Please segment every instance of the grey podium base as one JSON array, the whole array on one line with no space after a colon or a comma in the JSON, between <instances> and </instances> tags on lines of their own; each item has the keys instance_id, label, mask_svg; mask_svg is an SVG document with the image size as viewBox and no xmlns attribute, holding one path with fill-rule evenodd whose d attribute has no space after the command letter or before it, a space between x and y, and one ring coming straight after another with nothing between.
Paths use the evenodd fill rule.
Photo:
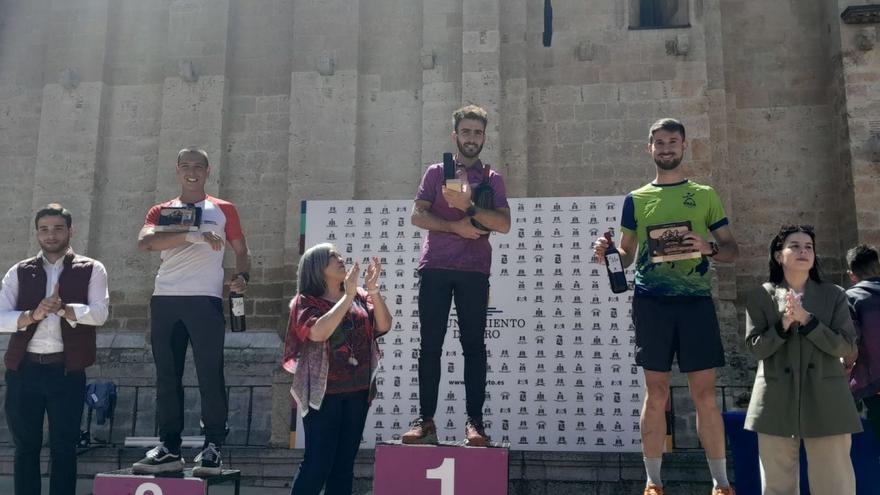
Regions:
<instances>
[{"instance_id":1,"label":"grey podium base","mask_svg":"<svg viewBox=\"0 0 880 495\"><path fill-rule=\"evenodd\" d=\"M143 477L174 478L191 478L204 480L209 485L239 480L241 479L241 471L232 469L222 469L219 475L200 477L194 476L192 468L188 468L178 472L166 472L150 474L133 473L131 467L97 474L103 476Z\"/></svg>"},{"instance_id":2,"label":"grey podium base","mask_svg":"<svg viewBox=\"0 0 880 495\"><path fill-rule=\"evenodd\" d=\"M166 472L151 474L136 474L132 472L132 467L121 469L97 474L96 477L107 478L124 478L129 479L133 478L156 479L160 478L169 479L187 479L198 480L204 483L206 489L206 493L214 493L210 491L211 487L219 484L232 483L234 495L240 495L241 470L222 469L220 474L211 476L194 476L192 468L183 470L178 472Z\"/></svg>"}]
</instances>

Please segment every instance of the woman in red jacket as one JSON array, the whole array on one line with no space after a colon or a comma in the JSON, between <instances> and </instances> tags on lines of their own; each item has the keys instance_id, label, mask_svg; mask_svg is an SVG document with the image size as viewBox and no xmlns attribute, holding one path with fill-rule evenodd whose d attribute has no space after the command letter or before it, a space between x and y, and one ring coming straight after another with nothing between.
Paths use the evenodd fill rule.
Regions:
<instances>
[{"instance_id":1,"label":"woman in red jacket","mask_svg":"<svg viewBox=\"0 0 880 495\"><path fill-rule=\"evenodd\" d=\"M381 266L377 258L373 257L366 270L364 288L357 288L360 271L357 263L347 269L338 250L332 244L319 244L306 251L300 259L298 270L298 292L292 301L283 362L284 368L293 374L292 394L303 419L305 438L304 458L295 477L291 493L297 495L316 495L324 489L324 495L350 495L352 490L354 460L360 444L370 402L375 390L374 378L378 367L379 354L376 338L391 329L392 317L379 291L378 282Z\"/></svg>"}]
</instances>

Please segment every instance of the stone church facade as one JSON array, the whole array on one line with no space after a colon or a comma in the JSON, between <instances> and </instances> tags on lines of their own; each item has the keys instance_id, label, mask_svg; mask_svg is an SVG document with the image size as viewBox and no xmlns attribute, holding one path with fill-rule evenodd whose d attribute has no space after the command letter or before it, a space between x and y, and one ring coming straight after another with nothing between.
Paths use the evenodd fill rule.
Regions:
<instances>
[{"instance_id":1,"label":"stone church facade","mask_svg":"<svg viewBox=\"0 0 880 495\"><path fill-rule=\"evenodd\" d=\"M880 242L880 65L880 30L876 15L840 15L860 1L827 0L0 0L0 226L0 267L35 253L31 213L46 202L62 202L74 212L74 249L105 262L110 276L112 311L101 337L101 359L89 376L112 379L139 392L120 400L131 410L151 407L152 360L147 346L148 304L158 258L136 252L136 236L149 205L175 196L174 159L181 146L205 147L213 160L210 193L237 203L253 255L252 283L247 297L248 334L228 336L228 363L232 413L246 415L255 435L241 444L286 446L289 417L288 379L276 364L299 252L299 204L302 199L412 198L425 166L450 148L451 112L465 102L481 104L491 115L484 158L505 176L510 196L568 196L624 194L654 177L645 148L649 124L663 115L680 118L688 128L687 166L694 179L714 185L724 201L742 255L735 264L717 267L717 298L731 364L720 376L734 404L738 387L750 385L755 363L742 353L742 294L765 276L768 240L783 221L816 225L819 254L829 277L842 283L842 253L855 242ZM691 424L685 411L680 425L685 448ZM149 421L115 437L150 431Z\"/></svg>"}]
</instances>

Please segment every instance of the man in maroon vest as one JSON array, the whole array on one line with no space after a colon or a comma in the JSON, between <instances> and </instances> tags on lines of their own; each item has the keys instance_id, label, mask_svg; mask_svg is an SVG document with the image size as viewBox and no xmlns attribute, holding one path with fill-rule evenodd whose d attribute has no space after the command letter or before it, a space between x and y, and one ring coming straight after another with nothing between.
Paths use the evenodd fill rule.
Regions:
<instances>
[{"instance_id":1,"label":"man in maroon vest","mask_svg":"<svg viewBox=\"0 0 880 495\"><path fill-rule=\"evenodd\" d=\"M76 451L85 391L85 369L96 360L96 328L107 319L109 298L105 268L100 262L74 253L69 244L72 219L70 212L58 204L50 204L37 212L35 217L36 237L41 249L37 256L22 261L10 268L3 278L0 293L0 332L11 334L5 358L6 374L5 408L7 423L15 445L14 470L15 495L39 495L41 490L40 460L44 415L48 415L50 456L50 495L74 495L76 487Z\"/></svg>"}]
</instances>

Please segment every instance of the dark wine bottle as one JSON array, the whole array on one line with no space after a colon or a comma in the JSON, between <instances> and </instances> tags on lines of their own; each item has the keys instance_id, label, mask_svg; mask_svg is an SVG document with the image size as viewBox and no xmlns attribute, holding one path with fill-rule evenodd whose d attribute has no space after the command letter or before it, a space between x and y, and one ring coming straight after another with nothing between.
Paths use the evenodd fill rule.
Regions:
<instances>
[{"instance_id":1,"label":"dark wine bottle","mask_svg":"<svg viewBox=\"0 0 880 495\"><path fill-rule=\"evenodd\" d=\"M443 155L444 179L444 184L446 179L452 179L456 178L456 168L453 157L453 154L446 151Z\"/></svg>"},{"instance_id":2,"label":"dark wine bottle","mask_svg":"<svg viewBox=\"0 0 880 495\"><path fill-rule=\"evenodd\" d=\"M604 236L608 243L604 256L609 279L610 286L613 293L621 293L628 290L628 286L619 251L615 248L610 232L606 232Z\"/></svg>"},{"instance_id":3,"label":"dark wine bottle","mask_svg":"<svg viewBox=\"0 0 880 495\"><path fill-rule=\"evenodd\" d=\"M230 290L229 295L229 304L230 324L232 332L242 332L246 330L246 324L244 303L244 299L242 294Z\"/></svg>"}]
</instances>

